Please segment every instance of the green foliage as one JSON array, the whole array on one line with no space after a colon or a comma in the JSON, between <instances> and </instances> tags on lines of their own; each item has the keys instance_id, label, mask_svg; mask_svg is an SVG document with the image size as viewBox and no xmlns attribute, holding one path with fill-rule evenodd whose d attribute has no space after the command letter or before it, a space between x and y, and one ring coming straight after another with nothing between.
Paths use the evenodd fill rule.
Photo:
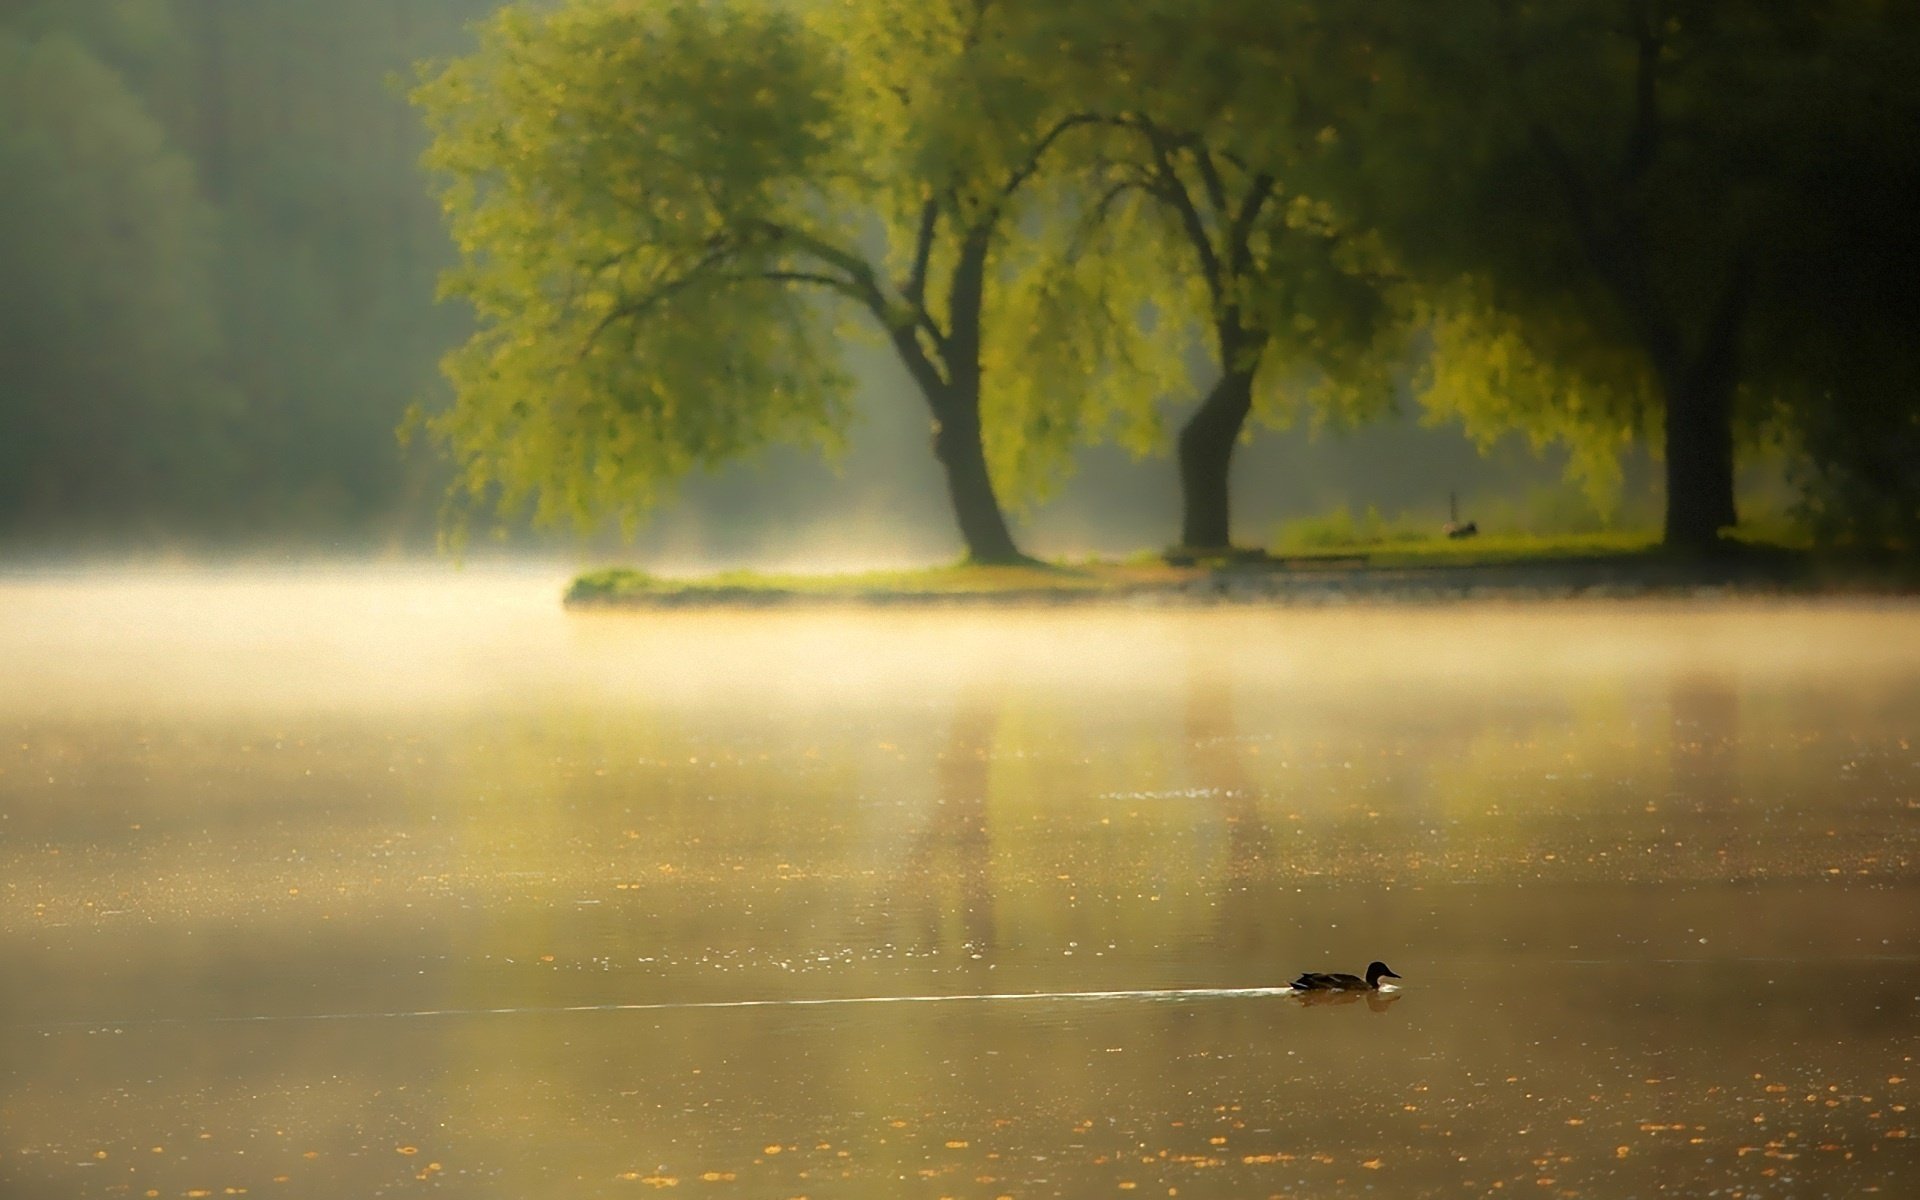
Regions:
<instances>
[{"instance_id":1,"label":"green foliage","mask_svg":"<svg viewBox=\"0 0 1920 1200\"><path fill-rule=\"evenodd\" d=\"M1886 403L1846 405L1833 396L1828 403L1807 405L1797 418L1802 455L1798 471L1802 499L1795 515L1806 523L1820 543L1861 548L1897 548L1911 554L1920 547L1920 404L1903 396Z\"/></svg>"},{"instance_id":2,"label":"green foliage","mask_svg":"<svg viewBox=\"0 0 1920 1200\"><path fill-rule=\"evenodd\" d=\"M1577 316L1558 316L1544 306L1524 319L1491 304L1478 280L1463 280L1426 305L1431 351L1416 381L1427 425L1456 422L1484 451L1512 432L1523 433L1537 453L1556 447L1567 453L1567 475L1578 483L1595 509L1604 512L1618 504L1624 454L1650 432L1655 388L1641 360L1629 349L1580 337Z\"/></svg>"},{"instance_id":3,"label":"green foliage","mask_svg":"<svg viewBox=\"0 0 1920 1200\"><path fill-rule=\"evenodd\" d=\"M1072 123L1027 66L1000 10L962 3L815 6L797 15L774 6L583 0L548 11L507 10L488 26L480 53L449 65L415 94L434 130L430 164L451 180L445 199L465 263L445 289L474 306L481 332L446 363L459 399L430 425L462 462L464 494L586 524L610 512L631 524L679 477L770 442L838 437L850 382L840 367L835 322L851 316L877 326L913 379L941 434L935 443L971 553L1004 559L1014 552L979 458L982 429L1018 429L1029 455L994 431L1002 473L1028 480L1066 422L1001 420L1021 382L1087 361L1074 347L1015 371L1006 365L1003 312L1060 328L1058 306L1026 305L1018 290L1023 192Z\"/></svg>"},{"instance_id":4,"label":"green foliage","mask_svg":"<svg viewBox=\"0 0 1920 1200\"><path fill-rule=\"evenodd\" d=\"M1282 523L1271 541L1276 553L1364 548L1388 542L1412 542L1435 536L1428 526L1404 516L1390 523L1377 508L1370 506L1357 518L1350 506L1342 505L1322 514L1298 518Z\"/></svg>"},{"instance_id":5,"label":"green foliage","mask_svg":"<svg viewBox=\"0 0 1920 1200\"><path fill-rule=\"evenodd\" d=\"M1912 194L1920 14L1871 0L1815 6L1633 3L1622 0L1555 0L1466 11L1404 4L1355 11L1350 41L1368 53L1374 87L1364 110L1371 163L1341 179L1339 192L1385 232L1395 253L1432 291L1437 347L1427 397L1436 415L1459 419L1482 440L1510 428L1570 448L1572 469L1600 494L1611 476L1607 458L1657 429L1686 439L1669 458L1669 485L1732 478L1714 466L1692 469L1727 429L1748 449L1820 424L1823 405L1911 408L1913 391L1888 382L1912 324L1912 286L1893 282L1912 258L1914 230L1898 196ZM1814 435L1800 440L1814 454L1836 444Z\"/></svg>"},{"instance_id":6,"label":"green foliage","mask_svg":"<svg viewBox=\"0 0 1920 1200\"><path fill-rule=\"evenodd\" d=\"M464 492L511 509L532 501L536 519L592 523L611 513L630 527L677 478L769 442L833 437L842 425L848 380L826 350L830 315L804 295L782 228L813 225L833 182L851 174L832 101L840 84L837 55L786 14L743 7L586 3L543 14L508 8L487 25L479 53L450 64L415 93L434 134L428 164L451 181L444 199L464 265L446 278L442 292L470 303L481 329L444 363L459 403L429 423L460 460Z\"/></svg>"},{"instance_id":7,"label":"green foliage","mask_svg":"<svg viewBox=\"0 0 1920 1200\"><path fill-rule=\"evenodd\" d=\"M576 578L570 586L565 598L568 603L604 603L650 592L659 585L659 581L647 573L633 568L613 567L584 573Z\"/></svg>"},{"instance_id":8,"label":"green foliage","mask_svg":"<svg viewBox=\"0 0 1920 1200\"><path fill-rule=\"evenodd\" d=\"M1192 396L1196 362L1207 361L1206 374L1253 371L1254 416L1268 425L1360 423L1390 408L1406 328L1396 317L1388 263L1380 243L1317 195L1316 185L1345 150L1324 99L1347 84L1342 64L1323 60L1310 6L1281 9L1226 1L1202 6L1131 0L1121 5L1052 5L1029 16L1032 43L1048 48L1048 74L1084 123L1067 142L1047 181L1046 216L1029 221L1031 263L1018 281L1022 320L1009 322L1008 360L1049 363L1046 379L1086 379L1084 390L1032 387L1003 399L1008 428L1044 436L1000 434L1008 460L1023 454L1041 469L1058 465L1070 435L1115 438L1138 454L1164 447L1164 402Z\"/></svg>"}]
</instances>

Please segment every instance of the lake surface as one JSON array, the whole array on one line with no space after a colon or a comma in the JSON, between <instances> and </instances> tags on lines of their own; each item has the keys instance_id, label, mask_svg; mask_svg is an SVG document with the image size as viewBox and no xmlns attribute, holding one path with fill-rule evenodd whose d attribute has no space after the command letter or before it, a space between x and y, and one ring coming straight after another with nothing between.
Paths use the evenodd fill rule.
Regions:
<instances>
[{"instance_id":1,"label":"lake surface","mask_svg":"<svg viewBox=\"0 0 1920 1200\"><path fill-rule=\"evenodd\" d=\"M914 1197L1735 1196L1915 1194L1920 1166L1920 605L1891 602L1569 603L1346 609L565 615L551 574L77 574L0 580L0 1196ZM1277 989L1300 970L1359 970L1378 957L1404 976L1401 991L1309 1005Z\"/></svg>"}]
</instances>

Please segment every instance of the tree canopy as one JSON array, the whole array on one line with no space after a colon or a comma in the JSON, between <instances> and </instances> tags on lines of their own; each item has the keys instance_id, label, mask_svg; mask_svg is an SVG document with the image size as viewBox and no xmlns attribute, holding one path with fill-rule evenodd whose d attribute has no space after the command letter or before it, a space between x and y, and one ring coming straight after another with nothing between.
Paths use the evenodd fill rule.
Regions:
<instances>
[{"instance_id":1,"label":"tree canopy","mask_svg":"<svg viewBox=\"0 0 1920 1200\"><path fill-rule=\"evenodd\" d=\"M1345 180L1400 257L1422 275L1436 316L1431 400L1485 432L1514 427L1583 445L1590 468L1627 440L1657 426L1666 463L1668 544L1700 549L1734 523L1735 441L1796 435L1819 458L1818 433L1840 409L1913 412L1912 391L1885 357L1911 328L1911 282L1891 279L1888 254L1913 241L1909 220L1887 201L1913 185L1915 14L1897 5L1847 0L1811 5L1717 3L1712 0L1551 0L1464 12L1412 5L1380 7L1355 20L1348 31L1373 57L1368 167Z\"/></svg>"},{"instance_id":2,"label":"tree canopy","mask_svg":"<svg viewBox=\"0 0 1920 1200\"><path fill-rule=\"evenodd\" d=\"M436 136L430 164L453 181L446 198L465 262L447 288L474 305L481 331L447 362L459 402L432 422L463 464L465 493L585 521L611 511L632 522L684 473L772 442L838 438L850 384L835 344L852 317L892 346L932 417L935 449L969 555L984 562L1018 558L987 463L981 411L1009 408L1000 390L1049 376L1043 361L1008 370L996 315L1014 302L1010 254L1027 189L1062 136L1080 121L1029 73L998 7L965 3L844 5L796 12L775 6L580 0L551 11L507 10L488 26L480 53L449 65L417 91Z\"/></svg>"},{"instance_id":3,"label":"tree canopy","mask_svg":"<svg viewBox=\"0 0 1920 1200\"><path fill-rule=\"evenodd\" d=\"M1317 191L1319 178L1344 157L1342 115L1356 91L1351 65L1334 57L1312 8L1218 2L1208 6L1129 0L1115 5L1050 7L1038 20L1039 40L1057 55L1051 76L1090 121L1055 177L1065 236L1038 248L1053 270L1080 284L1077 302L1060 307L1084 329L1076 338L1117 360L1098 378L1096 400L1124 414L1123 428L1157 434L1159 402L1191 393L1190 359L1203 355L1212 372L1177 439L1183 498L1181 543L1212 549L1231 544L1228 466L1250 415L1280 426L1305 413L1315 422L1372 416L1391 406L1394 370L1402 365L1390 267L1371 233L1339 212ZM1245 26L1260 30L1257 39L1236 37ZM1058 286L1044 269L1041 286Z\"/></svg>"}]
</instances>

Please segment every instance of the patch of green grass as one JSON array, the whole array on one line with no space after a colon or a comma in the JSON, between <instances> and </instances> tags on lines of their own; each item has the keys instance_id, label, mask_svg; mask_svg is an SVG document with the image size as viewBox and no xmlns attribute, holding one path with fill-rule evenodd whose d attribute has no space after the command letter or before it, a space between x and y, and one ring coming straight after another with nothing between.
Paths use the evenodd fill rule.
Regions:
<instances>
[{"instance_id":1,"label":"patch of green grass","mask_svg":"<svg viewBox=\"0 0 1920 1200\"><path fill-rule=\"evenodd\" d=\"M1343 505L1325 513L1291 520L1281 525L1273 541L1272 552L1279 556L1306 554L1349 553L1387 543L1410 542L1427 536L1424 527L1404 518L1389 523L1376 508L1370 507L1357 517L1348 506Z\"/></svg>"},{"instance_id":2,"label":"patch of green grass","mask_svg":"<svg viewBox=\"0 0 1920 1200\"><path fill-rule=\"evenodd\" d=\"M1646 555L1660 550L1661 537L1657 531L1616 530L1612 531L1557 534L1492 534L1456 539L1435 535L1383 540L1355 550L1366 555L1370 566L1452 565L1456 566Z\"/></svg>"},{"instance_id":3,"label":"patch of green grass","mask_svg":"<svg viewBox=\"0 0 1920 1200\"><path fill-rule=\"evenodd\" d=\"M646 598L752 596L771 598L784 595L835 596L1000 594L1030 591L1091 591L1118 585L1133 571L1101 563L1061 564L1040 562L1008 565L978 565L965 562L934 567L835 574L777 573L737 570L690 578L664 577L629 568L608 568L579 575L566 594L569 604L615 603Z\"/></svg>"}]
</instances>

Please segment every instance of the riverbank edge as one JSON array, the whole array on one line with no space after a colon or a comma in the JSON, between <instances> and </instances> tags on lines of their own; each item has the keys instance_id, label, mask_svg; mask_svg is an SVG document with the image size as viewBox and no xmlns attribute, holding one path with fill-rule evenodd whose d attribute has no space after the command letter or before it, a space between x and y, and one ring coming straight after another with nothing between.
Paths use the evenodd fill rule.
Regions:
<instances>
[{"instance_id":1,"label":"riverbank edge","mask_svg":"<svg viewBox=\"0 0 1920 1200\"><path fill-rule=\"evenodd\" d=\"M1831 563L1801 555L1755 555L1702 560L1625 556L1494 563L1374 566L1348 558L1321 561L1269 560L1186 567L1168 566L1149 573L1117 564L1033 568L1057 577L1036 586L837 586L829 579L807 588L679 581L620 592L605 585L612 572L589 573L576 579L564 597L564 606L575 611L756 610L775 608L939 608L1297 606L1424 604L1495 600L1754 598L1835 596L1897 598L1920 596L1920 577L1913 570Z\"/></svg>"}]
</instances>

